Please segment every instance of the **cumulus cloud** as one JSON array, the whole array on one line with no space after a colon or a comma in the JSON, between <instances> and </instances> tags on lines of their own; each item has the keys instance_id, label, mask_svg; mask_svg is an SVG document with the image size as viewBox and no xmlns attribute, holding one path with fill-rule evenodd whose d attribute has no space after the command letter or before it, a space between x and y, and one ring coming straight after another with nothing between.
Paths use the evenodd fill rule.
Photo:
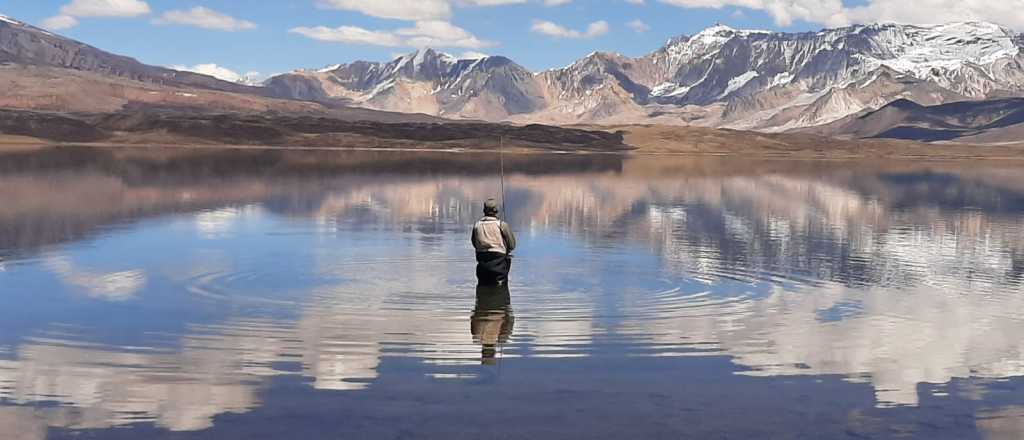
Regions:
<instances>
[{"instance_id":1,"label":"cumulus cloud","mask_svg":"<svg viewBox=\"0 0 1024 440\"><path fill-rule=\"evenodd\" d=\"M406 44L415 47L452 47L472 49L477 49L495 45L479 39L467 31L450 23L442 21L423 21L415 23L415 27L400 29L394 32L398 35L407 37Z\"/></svg>"},{"instance_id":2,"label":"cumulus cloud","mask_svg":"<svg viewBox=\"0 0 1024 440\"><path fill-rule=\"evenodd\" d=\"M626 26L638 33L643 33L648 31L652 28L641 20L637 19L631 21L626 24Z\"/></svg>"},{"instance_id":3,"label":"cumulus cloud","mask_svg":"<svg viewBox=\"0 0 1024 440\"><path fill-rule=\"evenodd\" d=\"M64 15L74 17L134 17L149 14L151 10L149 6L145 1L137 0L73 0L72 2L64 6L60 9L60 15Z\"/></svg>"},{"instance_id":4,"label":"cumulus cloud","mask_svg":"<svg viewBox=\"0 0 1024 440\"><path fill-rule=\"evenodd\" d=\"M458 0L458 4L464 6L497 6L513 4L523 4L527 2L527 0Z\"/></svg>"},{"instance_id":5,"label":"cumulus cloud","mask_svg":"<svg viewBox=\"0 0 1024 440\"><path fill-rule=\"evenodd\" d=\"M586 38L594 38L606 34L609 29L609 24L605 21L598 21L590 24L585 31L580 31L567 28L553 22L541 20L535 20L530 31L541 34L557 38L571 38L575 39Z\"/></svg>"},{"instance_id":6,"label":"cumulus cloud","mask_svg":"<svg viewBox=\"0 0 1024 440\"><path fill-rule=\"evenodd\" d=\"M547 6L557 6L564 5L569 3L573 0L544 0L544 4Z\"/></svg>"},{"instance_id":7,"label":"cumulus cloud","mask_svg":"<svg viewBox=\"0 0 1024 440\"><path fill-rule=\"evenodd\" d=\"M916 0L912 2L899 0L871 0L862 6L844 9L842 13L846 20L853 23L884 22L897 22L923 24L929 24L959 21L987 21L1001 24L1019 29L1024 29L1024 0L1001 0L997 1L981 0Z\"/></svg>"},{"instance_id":8,"label":"cumulus cloud","mask_svg":"<svg viewBox=\"0 0 1024 440\"><path fill-rule=\"evenodd\" d=\"M829 26L843 26L857 23L894 22L918 24L932 24L968 20L993 22L1017 28L1024 28L1024 15L1020 12L1024 6L1024 0L991 1L987 0L917 0L912 2L904 0L869 0L861 6L846 7L841 0L659 0L663 3L686 8L714 8L735 7L766 12L779 26L788 26L797 20Z\"/></svg>"},{"instance_id":9,"label":"cumulus cloud","mask_svg":"<svg viewBox=\"0 0 1024 440\"><path fill-rule=\"evenodd\" d=\"M248 21L235 18L204 7L199 6L188 10L174 10L164 13L161 17L154 21L157 24L175 24L193 26L206 29L228 31L251 30L257 27L255 23Z\"/></svg>"},{"instance_id":10,"label":"cumulus cloud","mask_svg":"<svg viewBox=\"0 0 1024 440\"><path fill-rule=\"evenodd\" d=\"M731 6L747 8L767 12L779 26L789 26L796 20L833 25L842 25L846 23L840 13L844 8L841 0L659 0L663 3L686 8L710 8L719 9Z\"/></svg>"},{"instance_id":11,"label":"cumulus cloud","mask_svg":"<svg viewBox=\"0 0 1024 440\"><path fill-rule=\"evenodd\" d=\"M388 0L384 1L374 0L319 0L319 6L327 8L359 12L374 17L412 21L431 20L445 20L451 16L451 6L447 0Z\"/></svg>"},{"instance_id":12,"label":"cumulus cloud","mask_svg":"<svg viewBox=\"0 0 1024 440\"><path fill-rule=\"evenodd\" d=\"M299 27L291 29L289 32L299 34L318 41L364 45L373 45L391 47L396 47L404 45L402 39L393 33L385 31L374 31L354 26L343 26L335 28L331 28L323 26L315 27Z\"/></svg>"},{"instance_id":13,"label":"cumulus cloud","mask_svg":"<svg viewBox=\"0 0 1024 440\"><path fill-rule=\"evenodd\" d=\"M46 19L41 23L42 27L52 30L60 30L74 27L79 23L78 18L83 17L134 17L150 13L150 7L145 1L137 0L72 0L72 2L61 7L58 15Z\"/></svg>"},{"instance_id":14,"label":"cumulus cloud","mask_svg":"<svg viewBox=\"0 0 1024 440\"><path fill-rule=\"evenodd\" d=\"M225 67L212 63L207 64L200 64L192 66L178 65L171 66L172 69L182 71L192 72L207 75L226 81L242 83L252 83L257 82L258 78L261 76L259 72L248 72L243 75Z\"/></svg>"},{"instance_id":15,"label":"cumulus cloud","mask_svg":"<svg viewBox=\"0 0 1024 440\"><path fill-rule=\"evenodd\" d=\"M43 28L56 31L76 27L79 21L74 17L65 15L59 15L45 19L41 24Z\"/></svg>"},{"instance_id":16,"label":"cumulus cloud","mask_svg":"<svg viewBox=\"0 0 1024 440\"><path fill-rule=\"evenodd\" d=\"M374 45L389 47L440 47L477 49L494 46L493 42L481 40L467 31L446 21L431 20L417 22L411 27L387 31L376 31L353 26L343 26L336 28L331 28L323 26L313 27L297 27L289 31L315 40L348 44Z\"/></svg>"}]
</instances>

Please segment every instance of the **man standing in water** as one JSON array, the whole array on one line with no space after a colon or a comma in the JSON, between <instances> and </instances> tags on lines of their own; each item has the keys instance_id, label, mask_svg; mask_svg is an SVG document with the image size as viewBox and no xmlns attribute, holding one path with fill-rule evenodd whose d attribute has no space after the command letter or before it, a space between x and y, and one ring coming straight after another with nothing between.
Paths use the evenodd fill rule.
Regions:
<instances>
[{"instance_id":1,"label":"man standing in water","mask_svg":"<svg viewBox=\"0 0 1024 440\"><path fill-rule=\"evenodd\" d=\"M499 209L497 203L494 199L488 199L484 204L484 216L474 225L471 239L476 252L477 264L477 275L479 283L486 286L499 286L507 284L511 265L511 253L516 247L516 240L508 224L498 218Z\"/></svg>"}]
</instances>

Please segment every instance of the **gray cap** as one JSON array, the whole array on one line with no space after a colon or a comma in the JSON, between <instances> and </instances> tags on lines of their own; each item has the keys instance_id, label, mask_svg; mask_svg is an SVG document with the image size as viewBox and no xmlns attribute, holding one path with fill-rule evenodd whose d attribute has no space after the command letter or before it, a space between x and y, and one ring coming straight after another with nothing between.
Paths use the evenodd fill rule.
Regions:
<instances>
[{"instance_id":1,"label":"gray cap","mask_svg":"<svg viewBox=\"0 0 1024 440\"><path fill-rule=\"evenodd\" d=\"M499 211L498 204L496 200L492 198L485 201L484 206L484 213L487 214L497 213Z\"/></svg>"}]
</instances>

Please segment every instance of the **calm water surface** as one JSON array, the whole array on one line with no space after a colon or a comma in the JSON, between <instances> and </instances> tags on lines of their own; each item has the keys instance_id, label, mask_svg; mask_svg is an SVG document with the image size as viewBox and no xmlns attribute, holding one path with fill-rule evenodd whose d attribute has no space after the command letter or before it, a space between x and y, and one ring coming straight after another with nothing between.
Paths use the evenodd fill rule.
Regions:
<instances>
[{"instance_id":1,"label":"calm water surface","mask_svg":"<svg viewBox=\"0 0 1024 440\"><path fill-rule=\"evenodd\" d=\"M442 154L160 150L63 149L0 153L0 439L107 439L716 438L859 438L1024 439L1024 169L1011 164L788 162L557 155L508 157L510 221L521 237L509 292L476 288L468 233L484 199L497 194L496 157Z\"/></svg>"}]
</instances>

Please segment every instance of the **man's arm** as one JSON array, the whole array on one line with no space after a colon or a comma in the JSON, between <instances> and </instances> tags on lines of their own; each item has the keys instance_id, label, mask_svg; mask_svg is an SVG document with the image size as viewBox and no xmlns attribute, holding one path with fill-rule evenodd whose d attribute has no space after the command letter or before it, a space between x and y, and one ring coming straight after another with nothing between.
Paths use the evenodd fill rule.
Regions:
<instances>
[{"instance_id":1,"label":"man's arm","mask_svg":"<svg viewBox=\"0 0 1024 440\"><path fill-rule=\"evenodd\" d=\"M501 222L500 227L501 233L504 240L507 248L510 253L516 248L516 239L508 224L504 222Z\"/></svg>"},{"instance_id":2,"label":"man's arm","mask_svg":"<svg viewBox=\"0 0 1024 440\"><path fill-rule=\"evenodd\" d=\"M471 240L474 249L478 249L480 248L480 244L478 238L478 231L475 225L472 229Z\"/></svg>"}]
</instances>

